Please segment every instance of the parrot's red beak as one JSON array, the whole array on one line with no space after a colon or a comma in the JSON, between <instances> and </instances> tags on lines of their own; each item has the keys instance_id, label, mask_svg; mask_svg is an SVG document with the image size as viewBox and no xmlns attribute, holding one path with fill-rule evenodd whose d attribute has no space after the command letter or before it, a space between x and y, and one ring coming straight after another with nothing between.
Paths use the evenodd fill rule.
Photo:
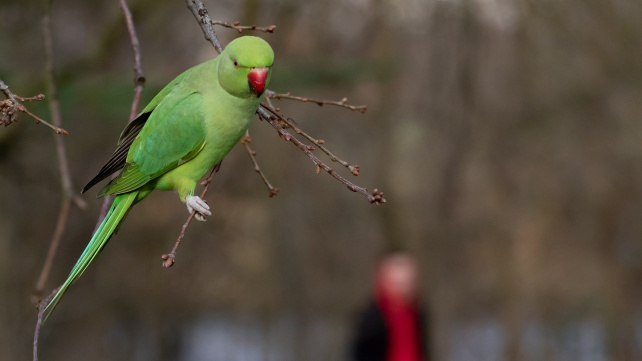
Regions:
<instances>
[{"instance_id":1,"label":"parrot's red beak","mask_svg":"<svg viewBox=\"0 0 642 361\"><path fill-rule=\"evenodd\" d=\"M260 68L252 68L248 74L248 78L249 84L251 88L258 97L264 92L269 68L265 67Z\"/></svg>"}]
</instances>

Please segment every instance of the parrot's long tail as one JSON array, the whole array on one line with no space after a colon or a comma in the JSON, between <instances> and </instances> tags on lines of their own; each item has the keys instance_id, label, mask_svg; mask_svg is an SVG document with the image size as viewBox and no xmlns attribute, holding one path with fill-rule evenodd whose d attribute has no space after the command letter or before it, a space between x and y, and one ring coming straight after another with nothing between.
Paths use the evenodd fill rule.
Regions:
<instances>
[{"instance_id":1,"label":"parrot's long tail","mask_svg":"<svg viewBox=\"0 0 642 361\"><path fill-rule=\"evenodd\" d=\"M53 311L64 295L65 291L80 277L94 259L101 251L109 239L125 216L137 197L139 191L137 191L116 196L106 216L92 237L90 241L71 271L67 279L58 291L54 298L50 301L45 310L46 318L50 316Z\"/></svg>"}]
</instances>

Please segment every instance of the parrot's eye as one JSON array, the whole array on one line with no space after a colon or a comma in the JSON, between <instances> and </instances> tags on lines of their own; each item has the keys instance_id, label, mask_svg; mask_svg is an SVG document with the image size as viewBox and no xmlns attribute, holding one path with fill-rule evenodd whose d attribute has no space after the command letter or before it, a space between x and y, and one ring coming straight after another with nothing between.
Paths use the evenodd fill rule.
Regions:
<instances>
[{"instance_id":1,"label":"parrot's eye","mask_svg":"<svg viewBox=\"0 0 642 361\"><path fill-rule=\"evenodd\" d=\"M238 69L240 67L236 59L233 60L234 67Z\"/></svg>"}]
</instances>

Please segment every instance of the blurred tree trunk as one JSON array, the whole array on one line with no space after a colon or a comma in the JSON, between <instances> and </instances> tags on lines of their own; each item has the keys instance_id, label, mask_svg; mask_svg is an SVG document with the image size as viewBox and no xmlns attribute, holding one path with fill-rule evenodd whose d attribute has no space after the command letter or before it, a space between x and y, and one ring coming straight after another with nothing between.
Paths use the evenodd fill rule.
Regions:
<instances>
[{"instance_id":1,"label":"blurred tree trunk","mask_svg":"<svg viewBox=\"0 0 642 361\"><path fill-rule=\"evenodd\" d=\"M399 119L395 117L394 106L396 98L393 76L386 76L378 85L378 98L370 100L371 105L377 104L369 112L370 116L374 117L374 123L377 130L376 136L380 141L375 153L377 161L376 177L381 183L380 187L388 198L389 202L381 206L380 219L381 228L384 235L385 248L391 249L407 247L407 240L399 221L400 217L399 208L402 204L395 200L394 176L390 173L391 165L400 160L394 158L395 150L399 145L393 143L394 127ZM372 11L367 28L372 30L366 33L366 43L371 57L383 61L403 61L394 56L400 50L393 45L394 33L389 20L389 9L385 0L372 0Z\"/></svg>"}]
</instances>

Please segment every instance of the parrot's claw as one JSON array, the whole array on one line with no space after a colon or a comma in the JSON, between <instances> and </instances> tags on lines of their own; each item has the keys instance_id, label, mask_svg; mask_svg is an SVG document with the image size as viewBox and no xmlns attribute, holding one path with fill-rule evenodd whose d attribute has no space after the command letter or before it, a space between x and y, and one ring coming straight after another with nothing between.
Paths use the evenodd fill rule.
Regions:
<instances>
[{"instance_id":1,"label":"parrot's claw","mask_svg":"<svg viewBox=\"0 0 642 361\"><path fill-rule=\"evenodd\" d=\"M186 196L186 203L187 209L190 214L195 210L195 218L199 221L206 221L205 216L211 216L210 208L208 204L198 196Z\"/></svg>"}]
</instances>

